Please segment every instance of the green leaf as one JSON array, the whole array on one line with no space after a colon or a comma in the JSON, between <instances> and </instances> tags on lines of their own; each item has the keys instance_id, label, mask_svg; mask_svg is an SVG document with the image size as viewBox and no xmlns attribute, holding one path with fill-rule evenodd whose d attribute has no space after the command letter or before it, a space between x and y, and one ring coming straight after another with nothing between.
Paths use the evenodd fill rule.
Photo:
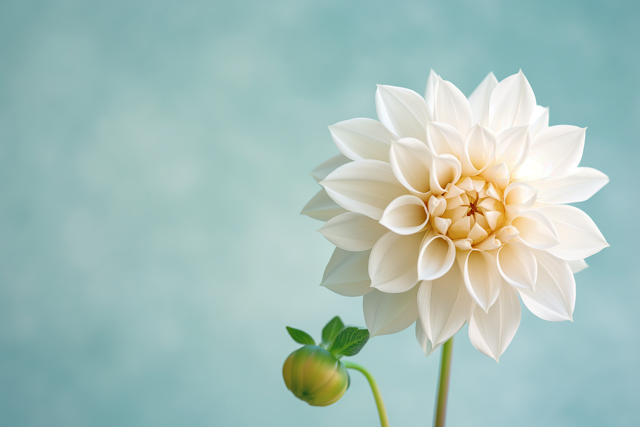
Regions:
<instances>
[{"instance_id":1,"label":"green leaf","mask_svg":"<svg viewBox=\"0 0 640 427\"><path fill-rule=\"evenodd\" d=\"M329 350L332 353L336 356L342 355L347 356L352 356L358 353L365 345L369 338L369 331L366 329L360 329L356 327L348 327L341 331L335 339Z\"/></svg>"},{"instance_id":2,"label":"green leaf","mask_svg":"<svg viewBox=\"0 0 640 427\"><path fill-rule=\"evenodd\" d=\"M315 342L311 336L305 332L301 330L293 328L287 326L286 328L292 338L297 342L304 345L315 345Z\"/></svg>"},{"instance_id":3,"label":"green leaf","mask_svg":"<svg viewBox=\"0 0 640 427\"><path fill-rule=\"evenodd\" d=\"M326 326L323 328L322 335L322 345L330 346L338 335L345 327L339 316L335 316L332 320L328 322Z\"/></svg>"}]
</instances>

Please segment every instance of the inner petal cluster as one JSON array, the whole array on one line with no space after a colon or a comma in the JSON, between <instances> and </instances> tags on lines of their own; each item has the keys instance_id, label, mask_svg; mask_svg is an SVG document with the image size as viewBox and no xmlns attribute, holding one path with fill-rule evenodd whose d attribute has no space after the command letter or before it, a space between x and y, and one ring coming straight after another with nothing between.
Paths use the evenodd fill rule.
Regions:
<instances>
[{"instance_id":1,"label":"inner petal cluster","mask_svg":"<svg viewBox=\"0 0 640 427\"><path fill-rule=\"evenodd\" d=\"M458 248L467 249L481 245L487 238L503 226L506 218L502 191L493 184L480 177L462 177L457 183L449 185L446 191L441 196L430 196L427 206L430 214L432 226L436 233L449 237Z\"/></svg>"}]
</instances>

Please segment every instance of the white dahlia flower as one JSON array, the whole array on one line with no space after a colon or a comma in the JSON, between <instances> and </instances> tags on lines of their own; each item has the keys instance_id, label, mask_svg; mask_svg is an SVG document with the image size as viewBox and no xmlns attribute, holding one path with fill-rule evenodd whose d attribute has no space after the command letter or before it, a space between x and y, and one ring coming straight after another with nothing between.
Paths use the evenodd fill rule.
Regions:
<instances>
[{"instance_id":1,"label":"white dahlia flower","mask_svg":"<svg viewBox=\"0 0 640 427\"><path fill-rule=\"evenodd\" d=\"M336 248L325 271L322 285L343 296L364 296L364 316L371 336L396 333L416 322L416 337L427 355L449 339L469 321L469 338L476 349L497 360L512 340L521 320L519 297L533 314L548 321L572 320L577 290L573 274L587 267L584 259L609 246L591 218L578 208L565 204L587 200L608 182L608 176L594 169L579 166L583 151L586 129L568 125L548 126L549 110L538 105L531 87L522 71L499 82L491 72L467 99L458 88L431 71L424 98L409 89L379 85L375 96L378 121L362 118L347 120L329 127L340 154L319 165L311 174L323 187L305 207L301 213L326 222L320 231Z\"/></svg>"}]
</instances>

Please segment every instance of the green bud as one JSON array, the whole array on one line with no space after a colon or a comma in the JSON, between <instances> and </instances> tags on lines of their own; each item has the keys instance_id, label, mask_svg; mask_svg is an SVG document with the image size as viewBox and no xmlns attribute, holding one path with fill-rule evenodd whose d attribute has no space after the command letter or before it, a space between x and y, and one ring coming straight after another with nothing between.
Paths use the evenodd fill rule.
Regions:
<instances>
[{"instance_id":1,"label":"green bud","mask_svg":"<svg viewBox=\"0 0 640 427\"><path fill-rule=\"evenodd\" d=\"M327 406L334 403L340 399L347 389L349 384L349 377L345 366L333 355L329 351L314 345L307 345L290 354L283 366L283 375L286 386L295 396L313 406Z\"/></svg>"}]
</instances>

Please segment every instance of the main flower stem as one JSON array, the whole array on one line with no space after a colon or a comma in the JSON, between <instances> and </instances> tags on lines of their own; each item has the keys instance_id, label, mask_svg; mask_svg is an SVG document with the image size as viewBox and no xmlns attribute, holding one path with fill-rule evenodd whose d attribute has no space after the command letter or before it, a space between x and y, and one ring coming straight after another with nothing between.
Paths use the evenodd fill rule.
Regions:
<instances>
[{"instance_id":1,"label":"main flower stem","mask_svg":"<svg viewBox=\"0 0 640 427\"><path fill-rule=\"evenodd\" d=\"M389 427L389 424L386 411L382 397L380 391L374 378L371 373L362 366L352 362L347 361L343 361L344 366L349 369L353 369L361 372L365 376L368 381L373 393L378 411L381 423L381 427Z\"/></svg>"},{"instance_id":2,"label":"main flower stem","mask_svg":"<svg viewBox=\"0 0 640 427\"><path fill-rule=\"evenodd\" d=\"M453 337L443 345L441 358L440 369L438 384L437 398L435 407L434 422L434 427L445 427L446 410L448 395L451 364L453 345Z\"/></svg>"}]
</instances>

